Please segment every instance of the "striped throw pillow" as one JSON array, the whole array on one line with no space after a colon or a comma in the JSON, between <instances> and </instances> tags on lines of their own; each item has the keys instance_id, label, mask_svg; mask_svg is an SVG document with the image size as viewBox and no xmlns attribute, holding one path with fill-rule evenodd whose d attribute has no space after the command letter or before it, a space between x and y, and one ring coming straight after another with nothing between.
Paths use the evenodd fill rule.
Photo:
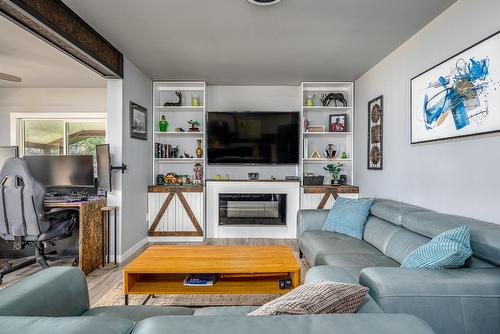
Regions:
<instances>
[{"instance_id":1,"label":"striped throw pillow","mask_svg":"<svg viewBox=\"0 0 500 334\"><path fill-rule=\"evenodd\" d=\"M473 254L470 244L470 230L469 226L465 225L439 234L426 244L416 249L407 256L401 263L401 268L425 268L436 269L455 268L462 267L467 259Z\"/></svg>"},{"instance_id":2,"label":"striped throw pillow","mask_svg":"<svg viewBox=\"0 0 500 334\"><path fill-rule=\"evenodd\" d=\"M247 315L252 316L287 315L326 314L335 313L352 313L356 312L362 303L368 292L368 288L355 284L340 283L331 281L322 280L318 280L299 286L290 292L267 303Z\"/></svg>"}]
</instances>

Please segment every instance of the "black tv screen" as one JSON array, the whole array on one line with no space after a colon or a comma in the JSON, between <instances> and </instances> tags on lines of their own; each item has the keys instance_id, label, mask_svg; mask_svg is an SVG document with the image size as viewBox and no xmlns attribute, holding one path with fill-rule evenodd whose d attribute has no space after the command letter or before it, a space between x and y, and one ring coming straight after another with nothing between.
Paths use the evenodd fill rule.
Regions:
<instances>
[{"instance_id":1,"label":"black tv screen","mask_svg":"<svg viewBox=\"0 0 500 334\"><path fill-rule=\"evenodd\" d=\"M299 112L209 112L207 128L207 156L209 164L297 164L299 160Z\"/></svg>"}]
</instances>

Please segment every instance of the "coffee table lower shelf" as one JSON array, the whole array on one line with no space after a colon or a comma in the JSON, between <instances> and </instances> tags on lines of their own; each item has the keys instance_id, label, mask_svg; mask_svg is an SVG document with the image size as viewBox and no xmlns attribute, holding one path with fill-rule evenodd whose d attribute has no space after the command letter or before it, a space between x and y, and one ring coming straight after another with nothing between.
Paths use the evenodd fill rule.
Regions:
<instances>
[{"instance_id":1,"label":"coffee table lower shelf","mask_svg":"<svg viewBox=\"0 0 500 334\"><path fill-rule=\"evenodd\" d=\"M224 277L224 275L219 275L213 286L184 286L184 280L187 274L150 274L125 273L124 278L124 282L125 304L128 305L128 296L132 294L150 295L169 294L284 294L290 291L289 289L280 289L279 281L285 279L290 279L295 288L299 285L300 272L295 273L263 274L234 274L230 277Z\"/></svg>"}]
</instances>

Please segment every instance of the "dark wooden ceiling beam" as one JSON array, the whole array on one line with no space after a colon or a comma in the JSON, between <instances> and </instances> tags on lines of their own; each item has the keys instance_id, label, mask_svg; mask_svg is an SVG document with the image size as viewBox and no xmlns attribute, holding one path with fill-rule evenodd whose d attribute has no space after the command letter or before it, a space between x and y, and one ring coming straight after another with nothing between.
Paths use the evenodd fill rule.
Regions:
<instances>
[{"instance_id":1,"label":"dark wooden ceiling beam","mask_svg":"<svg viewBox=\"0 0 500 334\"><path fill-rule=\"evenodd\" d=\"M123 78L123 55L110 43L60 0L0 0L0 13L18 25L40 37L96 72L106 78Z\"/></svg>"}]
</instances>

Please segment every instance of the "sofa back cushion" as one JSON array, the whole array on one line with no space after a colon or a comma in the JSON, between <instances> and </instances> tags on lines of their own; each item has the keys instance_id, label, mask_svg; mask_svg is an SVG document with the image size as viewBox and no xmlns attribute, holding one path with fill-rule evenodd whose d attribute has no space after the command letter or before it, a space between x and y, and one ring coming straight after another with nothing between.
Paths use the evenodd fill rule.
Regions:
<instances>
[{"instance_id":1,"label":"sofa back cushion","mask_svg":"<svg viewBox=\"0 0 500 334\"><path fill-rule=\"evenodd\" d=\"M471 233L471 246L475 257L482 259L497 266L500 266L500 225L485 222L469 218L432 212L415 212L406 214L403 218L402 223L404 228L410 231L432 238L445 231L465 225L469 226Z\"/></svg>"},{"instance_id":2,"label":"sofa back cushion","mask_svg":"<svg viewBox=\"0 0 500 334\"><path fill-rule=\"evenodd\" d=\"M433 212L429 210L408 204L395 201L391 200L381 199L375 199L372 206L371 205L370 214L376 217L380 218L389 222L395 225L401 226L403 218L406 214L414 212Z\"/></svg>"},{"instance_id":3,"label":"sofa back cushion","mask_svg":"<svg viewBox=\"0 0 500 334\"><path fill-rule=\"evenodd\" d=\"M427 243L430 239L416 233L406 230L402 227L393 224L374 216L370 216L367 221L365 228L363 239L375 247L385 255L400 263L406 256L417 248Z\"/></svg>"}]
</instances>

